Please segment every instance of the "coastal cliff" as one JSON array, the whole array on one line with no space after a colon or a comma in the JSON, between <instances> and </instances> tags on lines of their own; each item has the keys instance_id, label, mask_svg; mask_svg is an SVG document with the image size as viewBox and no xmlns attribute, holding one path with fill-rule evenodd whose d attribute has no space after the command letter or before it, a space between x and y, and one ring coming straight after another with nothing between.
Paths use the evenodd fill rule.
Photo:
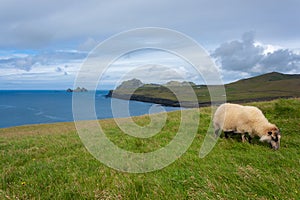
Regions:
<instances>
[{"instance_id":1,"label":"coastal cliff","mask_svg":"<svg viewBox=\"0 0 300 200\"><path fill-rule=\"evenodd\" d=\"M145 96L141 95L131 94L133 95L128 94L124 94L116 92L117 91L110 90L108 94L105 96L109 97L127 100L132 100L144 102L159 104L164 106L179 107L185 107L190 108L197 107L197 102L192 102L184 101L179 103L178 101L174 100L166 99L162 98ZM209 104L208 102L207 104Z\"/></svg>"}]
</instances>

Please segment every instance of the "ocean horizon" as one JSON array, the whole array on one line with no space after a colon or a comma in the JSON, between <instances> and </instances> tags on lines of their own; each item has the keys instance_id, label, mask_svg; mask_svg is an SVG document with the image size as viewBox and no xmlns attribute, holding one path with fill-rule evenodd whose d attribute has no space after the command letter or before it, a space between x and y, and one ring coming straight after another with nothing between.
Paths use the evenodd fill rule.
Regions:
<instances>
[{"instance_id":1,"label":"ocean horizon","mask_svg":"<svg viewBox=\"0 0 300 200\"><path fill-rule=\"evenodd\" d=\"M0 90L0 128L4 128L16 126L39 124L44 124L62 122L69 122L74 121L72 109L72 93L65 90ZM97 119L103 119L114 118L111 107L112 101L119 106L117 108L127 107L122 105L129 104L129 112L126 110L120 112L122 114L116 117L126 117L143 115L149 113L150 107L161 107L157 104L142 102L108 98L106 96L110 90L97 90L95 93L95 108ZM165 111L179 110L180 108L162 106ZM151 109L153 113L163 111L160 109Z\"/></svg>"}]
</instances>

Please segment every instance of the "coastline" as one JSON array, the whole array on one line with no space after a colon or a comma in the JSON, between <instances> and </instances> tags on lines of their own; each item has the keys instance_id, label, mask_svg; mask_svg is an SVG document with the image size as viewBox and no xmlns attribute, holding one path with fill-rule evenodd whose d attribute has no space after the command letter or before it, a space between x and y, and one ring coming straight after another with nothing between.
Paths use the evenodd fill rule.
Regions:
<instances>
[{"instance_id":1,"label":"coastline","mask_svg":"<svg viewBox=\"0 0 300 200\"><path fill-rule=\"evenodd\" d=\"M115 89L109 91L107 97L144 102L150 102L172 107L184 107L188 108L199 107L203 107L211 105L210 93L208 85L198 85L188 82L171 81L163 85L150 83L144 83L137 79L132 79L123 82ZM295 74L293 75L274 72L264 74L244 79L222 85L210 85L210 88L217 90L219 86L224 87L226 93L224 93L227 102L236 103L246 103L266 101L283 98L286 99L300 97L300 92L299 88L300 80L300 74ZM194 92L198 99L189 98L190 96L187 92L186 86L193 88ZM183 94L183 98L180 103L172 91ZM219 104L225 101L223 97L221 102L214 101L213 104Z\"/></svg>"},{"instance_id":2,"label":"coastline","mask_svg":"<svg viewBox=\"0 0 300 200\"><path fill-rule=\"evenodd\" d=\"M190 102L186 101L180 102L168 99L153 97L149 97L141 95L132 94L132 95L129 94L119 93L113 90L110 90L108 94L105 96L108 98L113 98L127 100L143 102L159 104L164 106L173 107L193 108L200 107L206 107L211 105L211 102ZM271 97L253 98L242 99L227 101L225 102L232 103L245 103L258 102L269 101L279 99L285 99L296 98L298 97L290 96L275 96Z\"/></svg>"}]
</instances>

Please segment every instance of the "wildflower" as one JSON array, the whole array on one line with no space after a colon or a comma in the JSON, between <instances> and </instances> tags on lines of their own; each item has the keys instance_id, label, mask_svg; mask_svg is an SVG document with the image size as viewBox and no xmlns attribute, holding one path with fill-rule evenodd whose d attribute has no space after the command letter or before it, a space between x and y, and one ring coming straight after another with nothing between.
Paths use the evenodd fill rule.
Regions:
<instances>
[{"instance_id":1,"label":"wildflower","mask_svg":"<svg viewBox=\"0 0 300 200\"><path fill-rule=\"evenodd\" d=\"M21 181L21 185L25 186L26 184L27 183L23 181L22 183Z\"/></svg>"}]
</instances>

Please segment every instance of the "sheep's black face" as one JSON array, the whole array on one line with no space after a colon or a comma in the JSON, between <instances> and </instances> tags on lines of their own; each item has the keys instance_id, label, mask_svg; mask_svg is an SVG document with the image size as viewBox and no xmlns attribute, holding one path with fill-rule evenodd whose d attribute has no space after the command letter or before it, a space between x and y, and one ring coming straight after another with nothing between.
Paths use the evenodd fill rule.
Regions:
<instances>
[{"instance_id":1,"label":"sheep's black face","mask_svg":"<svg viewBox=\"0 0 300 200\"><path fill-rule=\"evenodd\" d=\"M279 129L275 128L277 129L273 129L273 130L268 132L268 134L270 138L270 140L269 141L271 146L274 150L278 150L280 146L280 141L281 135Z\"/></svg>"}]
</instances>

